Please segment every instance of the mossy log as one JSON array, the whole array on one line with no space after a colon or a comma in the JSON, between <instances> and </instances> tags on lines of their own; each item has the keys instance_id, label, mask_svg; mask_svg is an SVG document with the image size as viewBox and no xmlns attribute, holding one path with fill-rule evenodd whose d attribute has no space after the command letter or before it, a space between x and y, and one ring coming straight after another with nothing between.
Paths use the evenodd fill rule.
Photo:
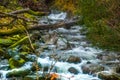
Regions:
<instances>
[{"instance_id":1,"label":"mossy log","mask_svg":"<svg viewBox=\"0 0 120 80\"><path fill-rule=\"evenodd\" d=\"M21 27L21 31L19 28L12 28L14 29L4 30L0 30L0 35L2 36L6 35L10 35L20 33L24 32L23 31Z\"/></svg>"},{"instance_id":2,"label":"mossy log","mask_svg":"<svg viewBox=\"0 0 120 80\"><path fill-rule=\"evenodd\" d=\"M71 20L67 21L64 21L53 24L40 24L32 25L27 28L28 32L30 30L45 30L56 29L62 27L66 28L70 28L70 27L78 22L78 20ZM21 28L21 30L18 28L13 29L4 31L0 31L0 35L10 35L14 34L21 33L24 31L24 28Z\"/></svg>"},{"instance_id":3,"label":"mossy log","mask_svg":"<svg viewBox=\"0 0 120 80\"><path fill-rule=\"evenodd\" d=\"M25 65L23 67L10 70L7 72L6 77L18 76L22 77L25 76L30 73L32 67L32 63L30 62L29 62L25 63Z\"/></svg>"},{"instance_id":4,"label":"mossy log","mask_svg":"<svg viewBox=\"0 0 120 80\"><path fill-rule=\"evenodd\" d=\"M12 48L18 45L19 45L27 40L29 40L27 39L33 35L29 35L31 36L26 36L17 41L15 41L9 38L5 39L1 39L0 37L0 44L1 46L5 46L9 48ZM1 50L0 48L0 52L3 52L2 48Z\"/></svg>"},{"instance_id":5,"label":"mossy log","mask_svg":"<svg viewBox=\"0 0 120 80\"><path fill-rule=\"evenodd\" d=\"M38 11L40 12L36 12L32 10L29 9L29 8L25 8L27 9L18 10L8 13L11 14L19 14L28 13L32 15L39 16L45 15L49 14L49 10L48 12L40 11L42 12Z\"/></svg>"},{"instance_id":6,"label":"mossy log","mask_svg":"<svg viewBox=\"0 0 120 80\"><path fill-rule=\"evenodd\" d=\"M70 20L68 21L64 21L53 24L41 24L33 25L27 29L30 30L43 30L56 29L62 27L66 28L70 28L72 26L76 23L77 23L77 20Z\"/></svg>"},{"instance_id":7,"label":"mossy log","mask_svg":"<svg viewBox=\"0 0 120 80\"><path fill-rule=\"evenodd\" d=\"M1 39L0 37L0 45L2 45L6 46L10 45L14 43L15 42L10 39Z\"/></svg>"},{"instance_id":8,"label":"mossy log","mask_svg":"<svg viewBox=\"0 0 120 80\"><path fill-rule=\"evenodd\" d=\"M25 37L16 42L10 46L8 47L11 48L12 48L20 44L29 38L29 36L25 36Z\"/></svg>"}]
</instances>

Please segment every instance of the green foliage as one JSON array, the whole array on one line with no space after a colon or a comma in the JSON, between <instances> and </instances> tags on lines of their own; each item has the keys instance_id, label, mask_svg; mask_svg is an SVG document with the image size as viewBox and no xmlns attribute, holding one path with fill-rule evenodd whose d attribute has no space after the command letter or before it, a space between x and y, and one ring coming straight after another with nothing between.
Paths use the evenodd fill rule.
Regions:
<instances>
[{"instance_id":1,"label":"green foliage","mask_svg":"<svg viewBox=\"0 0 120 80\"><path fill-rule=\"evenodd\" d=\"M120 48L120 37L119 33L120 35L120 29L119 31L120 27L120 19L117 18L120 18L120 15L117 15L120 13L120 9L119 7L120 1L118 0L113 0L115 1L111 0L79 0L79 9L81 10L77 11L83 16L83 21L84 23L87 27L88 31L87 36L89 40L92 40L90 41L94 43L93 44L103 48L106 49L115 50L119 50Z\"/></svg>"},{"instance_id":2,"label":"green foliage","mask_svg":"<svg viewBox=\"0 0 120 80\"><path fill-rule=\"evenodd\" d=\"M59 9L65 11L69 12L70 13L74 13L72 14L76 13L77 10L76 5L78 1L76 0L55 0L54 2L54 6Z\"/></svg>"}]
</instances>

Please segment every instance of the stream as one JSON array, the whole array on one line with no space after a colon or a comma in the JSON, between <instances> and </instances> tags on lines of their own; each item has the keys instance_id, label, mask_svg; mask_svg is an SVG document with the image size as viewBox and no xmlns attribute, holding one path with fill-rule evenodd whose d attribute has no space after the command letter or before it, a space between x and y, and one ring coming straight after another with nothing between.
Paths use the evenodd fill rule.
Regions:
<instances>
[{"instance_id":1,"label":"stream","mask_svg":"<svg viewBox=\"0 0 120 80\"><path fill-rule=\"evenodd\" d=\"M47 41L45 43L41 43L38 41L36 42L37 46L41 46L35 50L41 54L38 56L32 54L28 56L34 59L32 60L34 61L36 57L38 66L42 68L39 70L38 71L38 74L42 74L45 72L52 74L53 73L54 73L60 76L59 77L58 80L102 80L98 78L98 73L101 71L105 71L105 70L109 71L110 69L109 67L103 64L101 64L102 60L101 61L99 57L98 59L98 55L101 55L106 53L106 52L98 48L94 47L92 47L92 45L86 38L85 33L86 35L86 30L83 29L83 26L76 25L72 26L68 29L63 28L59 28L54 30L45 31L43 39ZM9 73L15 72L20 70L24 71L26 70L30 71L31 74L27 74L33 76L31 71L32 66L33 62L31 61L26 62L22 67L14 69L7 69L8 65L9 67L7 60L1 60L0 64L0 80L25 80L25 79L16 78L18 79L11 79L7 77ZM66 20L66 18L67 14L63 12L59 13L51 14L49 16L41 18L42 19L38 22L41 24L53 24L59 21ZM91 67L96 68L93 70L89 70L89 66L91 69ZM105 60L107 58L101 58ZM42 46L42 50L41 52L41 48ZM33 74L37 74L37 73L33 73ZM34 79L30 79L28 80L32 80ZM95 67L100 67L98 68ZM87 65L87 69L86 67ZM21 74L20 72L19 74Z\"/></svg>"}]
</instances>

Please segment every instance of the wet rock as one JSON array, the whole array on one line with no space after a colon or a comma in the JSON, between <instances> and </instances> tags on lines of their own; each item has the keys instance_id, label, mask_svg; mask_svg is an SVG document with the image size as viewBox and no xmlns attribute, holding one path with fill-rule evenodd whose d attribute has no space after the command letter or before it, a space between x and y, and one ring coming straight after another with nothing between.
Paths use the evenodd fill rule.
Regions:
<instances>
[{"instance_id":1,"label":"wet rock","mask_svg":"<svg viewBox=\"0 0 120 80\"><path fill-rule=\"evenodd\" d=\"M6 77L9 78L14 76L15 77L22 77L30 73L30 70L26 69L27 70L18 70L20 71L15 70L7 73Z\"/></svg>"},{"instance_id":2,"label":"wet rock","mask_svg":"<svg viewBox=\"0 0 120 80\"><path fill-rule=\"evenodd\" d=\"M67 70L71 73L78 74L80 72L78 70L73 67L71 67Z\"/></svg>"},{"instance_id":3,"label":"wet rock","mask_svg":"<svg viewBox=\"0 0 120 80\"><path fill-rule=\"evenodd\" d=\"M103 71L99 73L98 76L100 78L103 80L120 80L120 75L115 73L113 73L109 71Z\"/></svg>"},{"instance_id":4,"label":"wet rock","mask_svg":"<svg viewBox=\"0 0 120 80\"><path fill-rule=\"evenodd\" d=\"M25 62L25 60L21 58L17 60L13 58L10 58L9 60L9 64L10 68L13 68L11 69L16 68L22 66Z\"/></svg>"},{"instance_id":5,"label":"wet rock","mask_svg":"<svg viewBox=\"0 0 120 80\"><path fill-rule=\"evenodd\" d=\"M116 73L120 73L120 65L119 65L115 67L115 71Z\"/></svg>"},{"instance_id":6,"label":"wet rock","mask_svg":"<svg viewBox=\"0 0 120 80\"><path fill-rule=\"evenodd\" d=\"M99 53L97 56L98 59L105 61L112 61L117 59L118 55L114 53L108 52L101 52L103 53Z\"/></svg>"},{"instance_id":7,"label":"wet rock","mask_svg":"<svg viewBox=\"0 0 120 80\"><path fill-rule=\"evenodd\" d=\"M49 76L51 76L47 73L43 73L45 74L40 74L38 75L34 74L28 75L23 78L23 80L51 80ZM48 77L48 78L47 79L47 77Z\"/></svg>"},{"instance_id":8,"label":"wet rock","mask_svg":"<svg viewBox=\"0 0 120 80\"><path fill-rule=\"evenodd\" d=\"M9 65L0 65L0 70L8 70L9 69Z\"/></svg>"},{"instance_id":9,"label":"wet rock","mask_svg":"<svg viewBox=\"0 0 120 80\"><path fill-rule=\"evenodd\" d=\"M88 63L90 64L86 64L81 67L84 74L94 74L100 71L103 71L104 69L104 67L98 64Z\"/></svg>"},{"instance_id":10,"label":"wet rock","mask_svg":"<svg viewBox=\"0 0 120 80\"><path fill-rule=\"evenodd\" d=\"M34 75L27 75L29 76L25 76L23 80L36 80L38 78Z\"/></svg>"},{"instance_id":11,"label":"wet rock","mask_svg":"<svg viewBox=\"0 0 120 80\"><path fill-rule=\"evenodd\" d=\"M33 75L27 75L29 76L25 76L23 80L45 80L45 77ZM39 77L39 79L36 78ZM48 80L48 79L47 78L47 80Z\"/></svg>"},{"instance_id":12,"label":"wet rock","mask_svg":"<svg viewBox=\"0 0 120 80\"><path fill-rule=\"evenodd\" d=\"M43 68L43 71L48 71L49 70L49 66L47 66Z\"/></svg>"},{"instance_id":13,"label":"wet rock","mask_svg":"<svg viewBox=\"0 0 120 80\"><path fill-rule=\"evenodd\" d=\"M9 78L14 77L12 76L17 77L22 77L27 75L30 74L32 66L32 62L26 62L22 67L13 69L12 70L8 70L6 73L6 77Z\"/></svg>"},{"instance_id":14,"label":"wet rock","mask_svg":"<svg viewBox=\"0 0 120 80\"><path fill-rule=\"evenodd\" d=\"M68 59L67 62L71 63L75 63L76 64L81 62L81 61L80 57L75 56L71 55Z\"/></svg>"},{"instance_id":15,"label":"wet rock","mask_svg":"<svg viewBox=\"0 0 120 80\"><path fill-rule=\"evenodd\" d=\"M0 70L8 70L9 69L8 60L6 59L2 60L0 62Z\"/></svg>"},{"instance_id":16,"label":"wet rock","mask_svg":"<svg viewBox=\"0 0 120 80\"><path fill-rule=\"evenodd\" d=\"M32 55L30 54L26 56L26 59L30 61L34 61L33 62L37 59L37 56L36 55Z\"/></svg>"},{"instance_id":17,"label":"wet rock","mask_svg":"<svg viewBox=\"0 0 120 80\"><path fill-rule=\"evenodd\" d=\"M23 80L23 78L21 77L14 77L10 78L5 79L7 80Z\"/></svg>"}]
</instances>

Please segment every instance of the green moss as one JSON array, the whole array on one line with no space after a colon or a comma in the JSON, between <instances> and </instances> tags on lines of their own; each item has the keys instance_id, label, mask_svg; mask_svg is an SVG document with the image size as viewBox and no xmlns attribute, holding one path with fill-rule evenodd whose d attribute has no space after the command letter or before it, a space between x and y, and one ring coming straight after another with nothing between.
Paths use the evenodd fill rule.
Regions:
<instances>
[{"instance_id":1,"label":"green moss","mask_svg":"<svg viewBox=\"0 0 120 80\"><path fill-rule=\"evenodd\" d=\"M22 66L25 62L25 60L21 58L18 60L13 59L15 58L10 58L9 60L9 64L10 68L13 68L11 69L16 68Z\"/></svg>"}]
</instances>

